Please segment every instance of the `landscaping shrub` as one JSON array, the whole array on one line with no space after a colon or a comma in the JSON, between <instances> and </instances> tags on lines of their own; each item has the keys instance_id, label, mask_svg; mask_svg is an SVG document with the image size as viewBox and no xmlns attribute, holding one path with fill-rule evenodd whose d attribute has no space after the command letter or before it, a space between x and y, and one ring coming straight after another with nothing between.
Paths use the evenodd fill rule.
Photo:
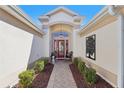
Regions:
<instances>
[{"instance_id":1,"label":"landscaping shrub","mask_svg":"<svg viewBox=\"0 0 124 93\"><path fill-rule=\"evenodd\" d=\"M86 66L84 62L80 61L79 61L78 65L78 69L82 75L83 73L84 75L85 71Z\"/></svg>"},{"instance_id":2,"label":"landscaping shrub","mask_svg":"<svg viewBox=\"0 0 124 93\"><path fill-rule=\"evenodd\" d=\"M34 68L35 72L37 73L38 71L38 73L43 71L45 66L44 63L45 62L41 60L37 60L39 61L36 61Z\"/></svg>"},{"instance_id":3,"label":"landscaping shrub","mask_svg":"<svg viewBox=\"0 0 124 93\"><path fill-rule=\"evenodd\" d=\"M96 70L92 68L88 68L85 64L86 63L82 61L81 58L77 57L75 58L74 59L73 64L77 67L80 73L84 75L85 79L88 83L90 85L97 83L96 82Z\"/></svg>"},{"instance_id":4,"label":"landscaping shrub","mask_svg":"<svg viewBox=\"0 0 124 93\"><path fill-rule=\"evenodd\" d=\"M73 59L75 60L73 62L76 67L78 67L78 64L81 60L81 58L77 57Z\"/></svg>"},{"instance_id":5,"label":"landscaping shrub","mask_svg":"<svg viewBox=\"0 0 124 93\"><path fill-rule=\"evenodd\" d=\"M89 68L86 66L84 72L84 76L86 74Z\"/></svg>"},{"instance_id":6,"label":"landscaping shrub","mask_svg":"<svg viewBox=\"0 0 124 93\"><path fill-rule=\"evenodd\" d=\"M76 58L78 57L74 58L73 62L75 66L78 66L78 58Z\"/></svg>"},{"instance_id":7,"label":"landscaping shrub","mask_svg":"<svg viewBox=\"0 0 124 93\"><path fill-rule=\"evenodd\" d=\"M18 75L20 76L18 76L20 80L19 79L19 83L20 87L27 88L31 86L33 79L34 75L34 71L32 70L26 70L28 71L23 71L23 72Z\"/></svg>"},{"instance_id":8,"label":"landscaping shrub","mask_svg":"<svg viewBox=\"0 0 124 93\"><path fill-rule=\"evenodd\" d=\"M46 65L47 63L48 65L48 60L49 62L48 58L44 58L43 60L44 62L45 67Z\"/></svg>"},{"instance_id":9,"label":"landscaping shrub","mask_svg":"<svg viewBox=\"0 0 124 93\"><path fill-rule=\"evenodd\" d=\"M95 83L96 81L96 70L92 68L87 68L86 66L85 71L85 78L89 85L90 84L91 85Z\"/></svg>"}]
</instances>

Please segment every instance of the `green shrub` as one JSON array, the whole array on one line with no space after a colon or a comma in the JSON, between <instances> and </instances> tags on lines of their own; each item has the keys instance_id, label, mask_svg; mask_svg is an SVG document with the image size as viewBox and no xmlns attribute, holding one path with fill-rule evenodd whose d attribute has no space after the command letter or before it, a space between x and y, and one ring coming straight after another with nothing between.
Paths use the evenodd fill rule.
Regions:
<instances>
[{"instance_id":1,"label":"green shrub","mask_svg":"<svg viewBox=\"0 0 124 93\"><path fill-rule=\"evenodd\" d=\"M75 60L73 62L76 67L78 67L78 62L81 61L81 58L77 57L73 59Z\"/></svg>"},{"instance_id":2,"label":"green shrub","mask_svg":"<svg viewBox=\"0 0 124 93\"><path fill-rule=\"evenodd\" d=\"M44 61L40 60L36 61L34 68L35 72L39 72L38 73L43 71L44 69Z\"/></svg>"},{"instance_id":3,"label":"green shrub","mask_svg":"<svg viewBox=\"0 0 124 93\"><path fill-rule=\"evenodd\" d=\"M46 65L47 63L48 65L48 60L49 62L48 58L44 58L43 60L44 62L45 67Z\"/></svg>"},{"instance_id":4,"label":"green shrub","mask_svg":"<svg viewBox=\"0 0 124 93\"><path fill-rule=\"evenodd\" d=\"M34 76L34 71L32 70L26 70L28 71L23 71L23 72L18 75L20 76L18 76L20 80L19 79L19 83L20 87L27 88L31 86Z\"/></svg>"},{"instance_id":5,"label":"green shrub","mask_svg":"<svg viewBox=\"0 0 124 93\"><path fill-rule=\"evenodd\" d=\"M85 68L85 78L88 83L88 84L93 85L91 84L95 84L96 80L96 70L91 68Z\"/></svg>"},{"instance_id":6,"label":"green shrub","mask_svg":"<svg viewBox=\"0 0 124 93\"><path fill-rule=\"evenodd\" d=\"M84 62L80 61L78 64L78 69L82 75L83 73L84 75L85 71L86 66Z\"/></svg>"},{"instance_id":7,"label":"green shrub","mask_svg":"<svg viewBox=\"0 0 124 93\"><path fill-rule=\"evenodd\" d=\"M86 74L89 69L86 65L84 72L84 76Z\"/></svg>"}]
</instances>

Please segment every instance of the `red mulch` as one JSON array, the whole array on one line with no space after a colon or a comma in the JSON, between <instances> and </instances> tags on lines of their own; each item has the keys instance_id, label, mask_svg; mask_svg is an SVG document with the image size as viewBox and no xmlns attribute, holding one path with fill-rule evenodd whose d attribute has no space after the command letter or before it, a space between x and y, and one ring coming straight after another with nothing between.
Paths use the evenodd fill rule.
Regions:
<instances>
[{"instance_id":1,"label":"red mulch","mask_svg":"<svg viewBox=\"0 0 124 93\"><path fill-rule=\"evenodd\" d=\"M48 84L49 79L51 75L54 65L50 63L46 64L44 71L38 74L36 74L36 77L34 79L30 88L46 88ZM20 88L19 85L20 84L16 84L16 85L12 87L14 88Z\"/></svg>"},{"instance_id":2,"label":"red mulch","mask_svg":"<svg viewBox=\"0 0 124 93\"><path fill-rule=\"evenodd\" d=\"M77 68L74 64L70 64L69 66L70 68L75 81L78 88L114 88L112 86L103 79L98 75L97 76L97 80L96 84L89 86L84 78L84 76L80 74L80 73Z\"/></svg>"},{"instance_id":3,"label":"red mulch","mask_svg":"<svg viewBox=\"0 0 124 93\"><path fill-rule=\"evenodd\" d=\"M51 75L54 65L50 63L48 63L45 67L44 71L38 74L35 78L32 83L32 88L46 88L48 84L49 79Z\"/></svg>"}]
</instances>

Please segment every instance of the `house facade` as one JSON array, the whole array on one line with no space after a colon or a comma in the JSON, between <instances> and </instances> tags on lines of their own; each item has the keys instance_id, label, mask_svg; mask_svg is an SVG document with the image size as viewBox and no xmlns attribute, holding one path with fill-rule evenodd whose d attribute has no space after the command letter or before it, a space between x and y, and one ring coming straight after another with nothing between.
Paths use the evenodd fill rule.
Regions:
<instances>
[{"instance_id":1,"label":"house facade","mask_svg":"<svg viewBox=\"0 0 124 93\"><path fill-rule=\"evenodd\" d=\"M33 64L35 60L46 57L49 58L52 52L56 51L57 55L57 59L66 59L67 54L71 51L73 51L73 58L77 57L81 57L84 62L85 62L87 66L94 68L100 76L114 87L124 87L124 6L106 6L95 16L89 22L86 26L82 27L81 26L85 17L78 14L64 7L60 7L54 10L50 11L50 12L39 17L39 19L41 22L41 30L29 19L27 15L22 12L17 6L0 6L0 42L1 40L0 53L1 57L0 58L0 72L1 76L0 77L0 87L5 87L13 85L14 83L18 81L18 73L26 69L28 65Z\"/></svg>"},{"instance_id":2,"label":"house facade","mask_svg":"<svg viewBox=\"0 0 124 93\"><path fill-rule=\"evenodd\" d=\"M80 37L81 36L77 35L79 33L77 33L80 28L82 22L84 18L84 16L80 16L80 15L64 7L60 7L50 12L39 17L40 22L41 20L42 26L42 30L46 32L46 36L45 37L47 41L45 41L46 50L47 56L48 58L51 54L51 52L56 51L57 53L57 59L62 59L66 58L67 53L71 51L75 52L74 53L74 57L78 57L79 56L78 53L77 49L76 49L79 42L77 42Z\"/></svg>"}]
</instances>

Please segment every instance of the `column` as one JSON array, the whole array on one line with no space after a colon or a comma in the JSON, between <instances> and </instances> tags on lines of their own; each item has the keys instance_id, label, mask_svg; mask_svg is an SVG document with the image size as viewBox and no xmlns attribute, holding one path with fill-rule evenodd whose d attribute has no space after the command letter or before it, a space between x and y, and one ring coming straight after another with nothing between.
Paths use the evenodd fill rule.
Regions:
<instances>
[{"instance_id":1,"label":"column","mask_svg":"<svg viewBox=\"0 0 124 93\"><path fill-rule=\"evenodd\" d=\"M117 80L118 86L119 88L123 88L124 86L124 16L123 15L119 15L118 18L118 75Z\"/></svg>"}]
</instances>

